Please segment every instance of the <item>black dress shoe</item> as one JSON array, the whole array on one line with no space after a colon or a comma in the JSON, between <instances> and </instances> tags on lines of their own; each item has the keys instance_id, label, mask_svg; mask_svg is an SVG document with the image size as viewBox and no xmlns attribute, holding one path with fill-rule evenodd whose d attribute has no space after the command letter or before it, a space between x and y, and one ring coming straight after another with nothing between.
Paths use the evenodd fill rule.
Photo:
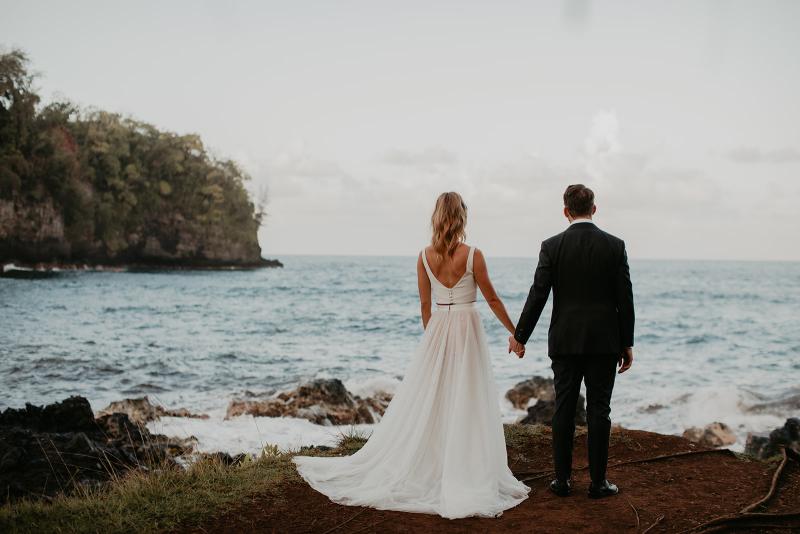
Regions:
<instances>
[{"instance_id":1,"label":"black dress shoe","mask_svg":"<svg viewBox=\"0 0 800 534\"><path fill-rule=\"evenodd\" d=\"M568 480L565 481L557 479L554 479L549 486L550 491L557 495L561 497L565 497L571 495L571 482Z\"/></svg>"},{"instance_id":2,"label":"black dress shoe","mask_svg":"<svg viewBox=\"0 0 800 534\"><path fill-rule=\"evenodd\" d=\"M588 496L595 499L602 498L615 495L619 493L618 487L606 480L603 480L600 484L591 483L588 492Z\"/></svg>"}]
</instances>

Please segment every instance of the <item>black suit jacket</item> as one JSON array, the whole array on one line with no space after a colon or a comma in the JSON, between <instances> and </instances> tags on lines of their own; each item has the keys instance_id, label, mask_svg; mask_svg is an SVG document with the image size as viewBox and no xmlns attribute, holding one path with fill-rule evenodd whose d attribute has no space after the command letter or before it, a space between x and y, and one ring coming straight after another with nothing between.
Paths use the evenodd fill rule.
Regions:
<instances>
[{"instance_id":1,"label":"black suit jacket","mask_svg":"<svg viewBox=\"0 0 800 534\"><path fill-rule=\"evenodd\" d=\"M572 223L566 231L546 240L542 244L533 284L517 325L514 338L521 343L526 344L539 319L552 287L554 302L548 340L549 357L595 354L619 354L622 349L633 346L634 310L632 287L624 241L601 230L591 222Z\"/></svg>"}]
</instances>

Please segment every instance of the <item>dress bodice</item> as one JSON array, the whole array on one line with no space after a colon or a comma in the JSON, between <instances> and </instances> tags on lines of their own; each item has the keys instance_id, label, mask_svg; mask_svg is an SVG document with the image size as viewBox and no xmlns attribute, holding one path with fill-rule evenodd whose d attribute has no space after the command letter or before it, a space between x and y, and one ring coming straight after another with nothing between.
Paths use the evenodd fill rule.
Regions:
<instances>
[{"instance_id":1,"label":"dress bodice","mask_svg":"<svg viewBox=\"0 0 800 534\"><path fill-rule=\"evenodd\" d=\"M427 274L430 280L433 300L434 304L462 304L476 302L477 287L473 272L474 247L469 248L466 270L464 274L458 282L453 287L448 287L441 283L433 274L428 263L427 257L424 248L421 254L423 263Z\"/></svg>"}]
</instances>

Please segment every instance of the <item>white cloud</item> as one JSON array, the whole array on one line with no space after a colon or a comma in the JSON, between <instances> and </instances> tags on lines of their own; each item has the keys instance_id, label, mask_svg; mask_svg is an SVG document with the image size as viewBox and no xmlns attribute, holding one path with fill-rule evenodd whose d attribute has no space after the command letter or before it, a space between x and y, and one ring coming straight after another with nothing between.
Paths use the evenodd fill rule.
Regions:
<instances>
[{"instance_id":1,"label":"white cloud","mask_svg":"<svg viewBox=\"0 0 800 534\"><path fill-rule=\"evenodd\" d=\"M788 147L778 149L764 150L758 148L741 146L727 152L726 157L730 160L735 162L748 164L753 163L771 163L775 164L792 163L800 162L800 150L794 148Z\"/></svg>"},{"instance_id":2,"label":"white cloud","mask_svg":"<svg viewBox=\"0 0 800 534\"><path fill-rule=\"evenodd\" d=\"M567 184L581 182L596 190L599 224L628 241L631 257L696 257L727 258L744 257L737 235L757 236L769 226L759 214L767 193L762 182L745 179L751 167L739 166L724 175L715 174L703 164L710 160L688 160L665 148L629 150L620 132L620 120L614 111L602 111L591 117L581 152L572 161L539 155L542 150L508 152L501 158L472 154L457 158L449 147L437 146L413 150L385 149L377 159L354 158L348 161L335 160L301 143L262 158L250 172L271 185L270 218L262 234L264 248L279 253L360 254L413 254L427 240L429 214L437 194L450 189L462 193L470 209L469 240L490 255L534 256L540 241L564 228L560 199ZM774 257L775 252L764 245L761 257ZM798 198L796 188L785 193L788 198Z\"/></svg>"},{"instance_id":3,"label":"white cloud","mask_svg":"<svg viewBox=\"0 0 800 534\"><path fill-rule=\"evenodd\" d=\"M622 148L619 137L619 122L616 112L612 111L600 111L595 114L592 119L589 132L584 142L585 168L587 174L595 179L600 180L604 178L608 161L621 152Z\"/></svg>"},{"instance_id":4,"label":"white cloud","mask_svg":"<svg viewBox=\"0 0 800 534\"><path fill-rule=\"evenodd\" d=\"M335 195L361 187L360 183L336 161L319 155L301 141L272 154L243 158L243 163L253 177L257 187L266 185L269 190L271 201L296 196Z\"/></svg>"},{"instance_id":5,"label":"white cloud","mask_svg":"<svg viewBox=\"0 0 800 534\"><path fill-rule=\"evenodd\" d=\"M415 167L421 169L437 169L443 167L448 167L457 164L458 159L455 153L442 147L428 147L421 150L390 149L379 159L384 163L388 165L406 167Z\"/></svg>"}]
</instances>

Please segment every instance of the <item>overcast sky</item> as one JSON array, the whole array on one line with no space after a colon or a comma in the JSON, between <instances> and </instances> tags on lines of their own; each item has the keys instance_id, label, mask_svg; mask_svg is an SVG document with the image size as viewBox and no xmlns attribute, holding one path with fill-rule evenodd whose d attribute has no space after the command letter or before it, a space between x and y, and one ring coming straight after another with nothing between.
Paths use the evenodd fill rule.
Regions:
<instances>
[{"instance_id":1,"label":"overcast sky","mask_svg":"<svg viewBox=\"0 0 800 534\"><path fill-rule=\"evenodd\" d=\"M270 214L260 236L265 257L287 254L414 254L429 240L429 217L437 193L447 190L461 191L469 206L468 240L494 256L535 256L541 240L564 228L560 195L569 183L583 182L596 190L599 225L626 240L631 258L800 259L800 1L728 1L398 2L352 1L218 2L0 1L0 46L28 51L44 99L61 98L129 115L179 133L198 132L215 154L238 160L253 177L252 190L268 186Z\"/></svg>"}]
</instances>

